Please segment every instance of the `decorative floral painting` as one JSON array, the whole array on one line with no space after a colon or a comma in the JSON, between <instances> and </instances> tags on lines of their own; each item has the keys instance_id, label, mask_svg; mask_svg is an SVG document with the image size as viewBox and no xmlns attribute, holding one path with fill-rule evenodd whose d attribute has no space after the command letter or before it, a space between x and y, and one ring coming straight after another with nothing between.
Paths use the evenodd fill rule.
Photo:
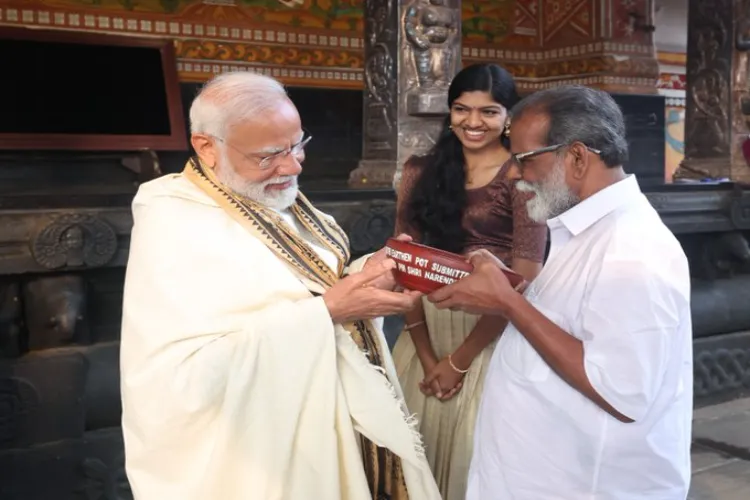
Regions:
<instances>
[{"instance_id":1,"label":"decorative floral painting","mask_svg":"<svg viewBox=\"0 0 750 500\"><path fill-rule=\"evenodd\" d=\"M39 0L39 3L51 7L100 9L107 11L123 11L174 15L181 19L197 19L234 22L247 22L255 27L259 25L283 25L289 27L359 32L363 30L362 6L364 0ZM474 0L462 2L462 13L464 39L493 43L505 37L511 28L516 0Z\"/></svg>"}]
</instances>

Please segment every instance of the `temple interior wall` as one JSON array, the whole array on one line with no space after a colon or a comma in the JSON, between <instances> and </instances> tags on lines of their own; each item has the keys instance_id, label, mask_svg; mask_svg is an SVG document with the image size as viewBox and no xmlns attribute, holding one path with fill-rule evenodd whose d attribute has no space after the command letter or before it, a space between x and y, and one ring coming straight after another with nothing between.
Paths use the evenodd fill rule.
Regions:
<instances>
[{"instance_id":1,"label":"temple interior wall","mask_svg":"<svg viewBox=\"0 0 750 500\"><path fill-rule=\"evenodd\" d=\"M145 37L173 38L185 104L191 100L201 82L222 71L246 70L266 72L284 81L316 139L312 142L304 180L329 185L342 184L361 156L362 116L364 10L363 1L279 0L7 0L0 9L0 24L70 30L94 31ZM579 0L564 2L545 0L470 0L461 2L462 64L490 61L505 65L514 75L524 93L565 81L611 88L614 94L656 93L650 67L655 61L653 50L654 37L659 38L660 28L654 33L638 27L655 22L652 0ZM164 154L162 160L166 171L182 167L186 154ZM635 114L643 104L651 112L653 100L626 99ZM649 162L664 161L662 157L651 155ZM669 109L664 116L674 119Z\"/></svg>"}]
</instances>

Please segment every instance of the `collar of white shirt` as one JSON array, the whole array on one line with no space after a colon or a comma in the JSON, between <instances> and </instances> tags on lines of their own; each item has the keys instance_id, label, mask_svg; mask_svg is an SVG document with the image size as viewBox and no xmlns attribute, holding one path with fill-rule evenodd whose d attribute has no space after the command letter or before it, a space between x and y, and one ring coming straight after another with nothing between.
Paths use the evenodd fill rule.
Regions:
<instances>
[{"instance_id":1,"label":"collar of white shirt","mask_svg":"<svg viewBox=\"0 0 750 500\"><path fill-rule=\"evenodd\" d=\"M563 226L574 236L579 234L613 211L633 201L642 194L635 175L631 174L625 178L603 189L582 201L562 214L547 221L548 227L552 230Z\"/></svg>"}]
</instances>

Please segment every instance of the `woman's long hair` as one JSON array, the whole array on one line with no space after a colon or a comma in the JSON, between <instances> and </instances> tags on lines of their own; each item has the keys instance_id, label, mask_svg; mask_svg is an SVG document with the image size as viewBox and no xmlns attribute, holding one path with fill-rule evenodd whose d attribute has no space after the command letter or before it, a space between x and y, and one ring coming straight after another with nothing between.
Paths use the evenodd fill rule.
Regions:
<instances>
[{"instance_id":1,"label":"woman's long hair","mask_svg":"<svg viewBox=\"0 0 750 500\"><path fill-rule=\"evenodd\" d=\"M460 253L464 249L465 235L462 220L467 198L465 187L466 178L464 167L465 161L461 142L450 129L450 114L446 119L436 143L426 155L416 161L423 166L422 172L411 193L406 194L410 197L406 205L406 219L421 235L422 243L448 251ZM514 80L508 71L495 64L477 64L466 67L455 76L450 85L448 93L448 104L450 110L454 101L465 92L480 91L489 92L495 102L510 110L519 100ZM502 141L507 149L507 138L502 136Z\"/></svg>"}]
</instances>

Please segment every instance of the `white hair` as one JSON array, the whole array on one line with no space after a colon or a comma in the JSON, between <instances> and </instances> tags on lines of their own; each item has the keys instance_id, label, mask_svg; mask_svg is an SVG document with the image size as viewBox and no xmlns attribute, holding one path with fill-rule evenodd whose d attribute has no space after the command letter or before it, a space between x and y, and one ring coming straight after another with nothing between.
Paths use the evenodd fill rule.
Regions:
<instances>
[{"instance_id":1,"label":"white hair","mask_svg":"<svg viewBox=\"0 0 750 500\"><path fill-rule=\"evenodd\" d=\"M228 127L238 122L260 116L263 111L276 104L283 99L288 99L284 86L277 80L271 77L254 73L241 71L226 73L217 76L205 84L192 103L189 114L190 119L191 133L201 133L223 138Z\"/></svg>"}]
</instances>

